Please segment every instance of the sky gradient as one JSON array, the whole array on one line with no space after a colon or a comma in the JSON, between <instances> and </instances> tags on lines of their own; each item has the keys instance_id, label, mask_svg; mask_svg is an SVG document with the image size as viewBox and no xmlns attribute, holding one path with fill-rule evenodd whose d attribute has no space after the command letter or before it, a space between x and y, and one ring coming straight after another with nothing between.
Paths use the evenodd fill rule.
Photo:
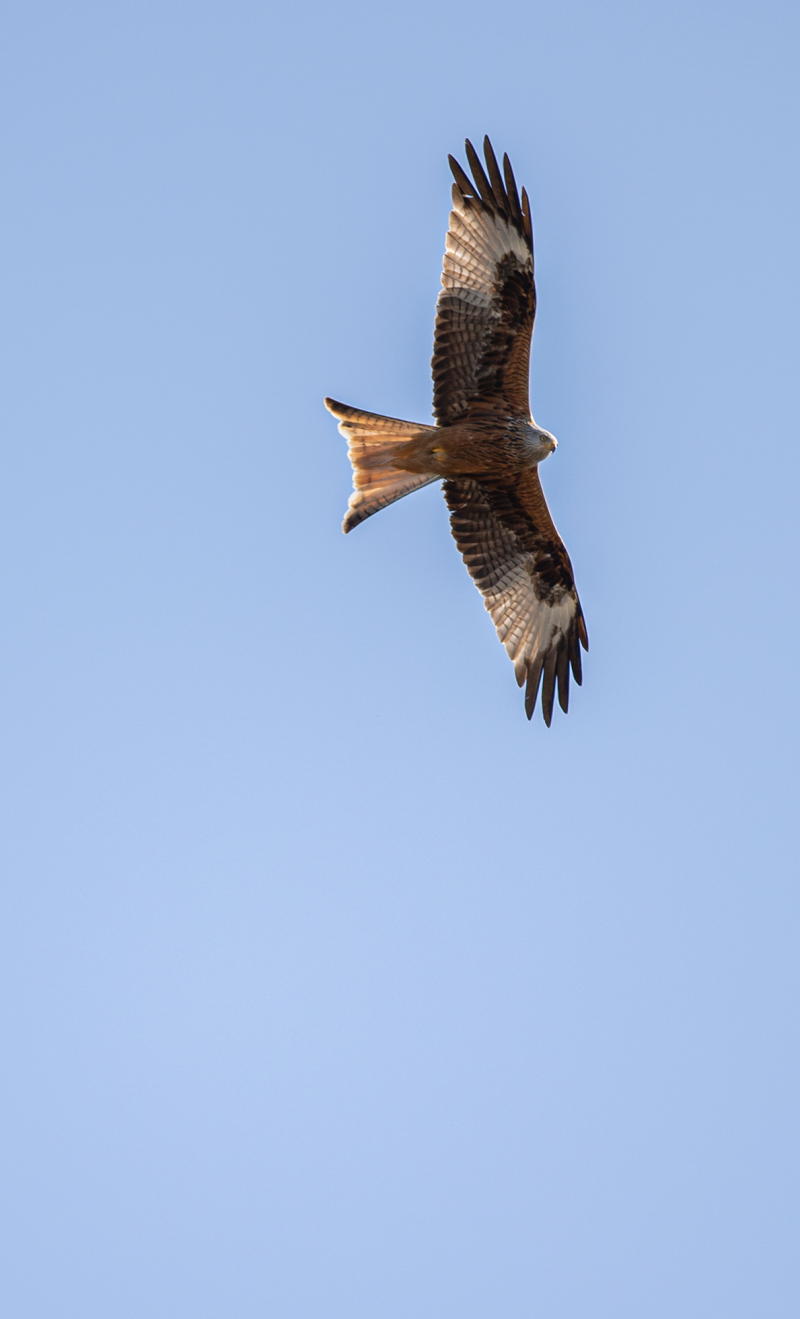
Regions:
<instances>
[{"instance_id":1,"label":"sky gradient","mask_svg":"<svg viewBox=\"0 0 800 1319\"><path fill-rule=\"evenodd\" d=\"M3 444L0 448L0 776L3 1263L0 1310L15 1319L506 1319L749 1319L798 1313L798 685L799 304L798 9L787 4L513 2L369 4L43 3L10 0L0 18ZM411 496L342 537L350 466L322 398L429 422L432 329L449 203L447 155L488 134L532 196L539 306L532 358L532 411L560 444L541 472L549 505L572 558L592 645L567 715L529 723L508 661L454 546L438 486Z\"/></svg>"}]
</instances>

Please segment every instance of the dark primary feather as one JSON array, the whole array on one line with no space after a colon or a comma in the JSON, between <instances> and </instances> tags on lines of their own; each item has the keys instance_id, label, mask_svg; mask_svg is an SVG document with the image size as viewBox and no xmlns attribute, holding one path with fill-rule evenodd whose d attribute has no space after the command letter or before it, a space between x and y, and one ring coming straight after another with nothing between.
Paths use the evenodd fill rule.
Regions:
<instances>
[{"instance_id":1,"label":"dark primary feather","mask_svg":"<svg viewBox=\"0 0 800 1319\"><path fill-rule=\"evenodd\" d=\"M457 186L465 197L478 195L474 185L468 177L458 162L452 155L448 155L449 164Z\"/></svg>"},{"instance_id":2,"label":"dark primary feather","mask_svg":"<svg viewBox=\"0 0 800 1319\"><path fill-rule=\"evenodd\" d=\"M489 182L484 171L477 153L468 138L465 144L468 161L480 196L486 206L490 209L495 209L496 205Z\"/></svg>"},{"instance_id":3,"label":"dark primary feather","mask_svg":"<svg viewBox=\"0 0 800 1319\"><path fill-rule=\"evenodd\" d=\"M504 214L509 214L509 202L504 187L495 155L488 136L484 140L484 152L487 164L493 197L500 211Z\"/></svg>"},{"instance_id":4,"label":"dark primary feather","mask_svg":"<svg viewBox=\"0 0 800 1319\"><path fill-rule=\"evenodd\" d=\"M512 169L508 155L504 154L503 162L506 191L509 202L512 216L520 229L524 225L521 209L520 202Z\"/></svg>"},{"instance_id":5,"label":"dark primary feather","mask_svg":"<svg viewBox=\"0 0 800 1319\"><path fill-rule=\"evenodd\" d=\"M538 692L544 659L541 655L531 662L528 672L525 699L525 709L528 720L532 718Z\"/></svg>"},{"instance_id":6,"label":"dark primary feather","mask_svg":"<svg viewBox=\"0 0 800 1319\"><path fill-rule=\"evenodd\" d=\"M525 188L523 186L522 193L522 209L525 234L532 246L532 220L529 199Z\"/></svg>"},{"instance_id":7,"label":"dark primary feather","mask_svg":"<svg viewBox=\"0 0 800 1319\"><path fill-rule=\"evenodd\" d=\"M549 728L552 719L556 666L558 656L556 650L549 650L545 658L541 700L543 717L546 724Z\"/></svg>"}]
</instances>

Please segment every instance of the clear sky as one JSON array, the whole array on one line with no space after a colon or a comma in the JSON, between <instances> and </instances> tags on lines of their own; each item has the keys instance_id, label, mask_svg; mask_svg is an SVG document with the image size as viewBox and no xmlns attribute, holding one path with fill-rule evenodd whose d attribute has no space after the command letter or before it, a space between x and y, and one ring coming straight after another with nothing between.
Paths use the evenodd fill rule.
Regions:
<instances>
[{"instance_id":1,"label":"clear sky","mask_svg":"<svg viewBox=\"0 0 800 1319\"><path fill-rule=\"evenodd\" d=\"M737 1319L798 1314L798 578L800 17L789 3L410 0L402 5L59 2L7 0L0 17L2 404L0 467L0 787L3 1250L0 1312L16 1319ZM532 370L533 415L560 439L542 482L575 567L592 646L568 716L528 724L510 666L451 539L442 497L434 485L341 536L350 478L344 445L321 397L427 422L432 326L449 204L448 154L488 132L532 195L540 298Z\"/></svg>"}]
</instances>

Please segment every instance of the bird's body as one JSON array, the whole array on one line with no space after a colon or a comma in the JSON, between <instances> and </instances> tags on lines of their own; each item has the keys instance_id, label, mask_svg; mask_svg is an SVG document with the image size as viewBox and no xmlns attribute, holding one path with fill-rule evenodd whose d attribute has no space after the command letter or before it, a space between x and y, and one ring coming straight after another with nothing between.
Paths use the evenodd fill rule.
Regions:
<instances>
[{"instance_id":1,"label":"bird's body","mask_svg":"<svg viewBox=\"0 0 800 1319\"><path fill-rule=\"evenodd\" d=\"M394 465L412 472L436 472L444 478L465 476L497 478L511 480L524 471L534 468L553 451L555 441L530 423L512 416L504 417L488 414L484 416L478 415L461 424L434 428L433 433L408 442L395 451Z\"/></svg>"},{"instance_id":2,"label":"bird's body","mask_svg":"<svg viewBox=\"0 0 800 1319\"><path fill-rule=\"evenodd\" d=\"M421 425L362 411L325 399L348 441L355 487L344 524L345 533L382 507L433 481L443 479L453 535L512 661L519 685L526 685L526 711L530 719L543 674L542 710L549 726L556 683L561 707L567 710L570 665L577 682L581 681L580 644L588 650L588 638L568 556L550 516L539 479L538 466L556 448L556 439L533 422L528 403L529 352L536 306L530 209L524 188L521 204L507 156L502 178L488 138L484 143L488 177L469 141L466 149L475 182L450 158L455 183L437 314L433 361L435 426Z\"/></svg>"}]
</instances>

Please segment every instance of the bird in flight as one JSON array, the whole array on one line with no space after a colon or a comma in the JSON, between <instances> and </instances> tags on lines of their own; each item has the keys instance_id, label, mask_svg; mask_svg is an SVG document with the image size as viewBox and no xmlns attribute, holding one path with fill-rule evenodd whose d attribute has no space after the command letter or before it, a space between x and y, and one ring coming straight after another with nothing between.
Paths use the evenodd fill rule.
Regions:
<instances>
[{"instance_id":1,"label":"bird in flight","mask_svg":"<svg viewBox=\"0 0 800 1319\"><path fill-rule=\"evenodd\" d=\"M539 464L555 450L558 441L533 421L528 398L529 355L536 308L531 212L525 188L520 199L508 156L504 156L502 175L488 137L484 138L485 171L471 142L465 142L472 180L451 155L448 160L455 180L436 318L432 365L434 426L422 425L359 410L326 398L325 403L347 441L355 484L343 526L345 533L382 508L421 487L443 478L453 536L515 669L518 684L525 687L525 711L530 720L541 684L544 723L550 726L556 687L562 711L568 710L570 666L577 684L581 683L581 645L588 651L588 637L570 561L547 507L538 473Z\"/></svg>"}]
</instances>

